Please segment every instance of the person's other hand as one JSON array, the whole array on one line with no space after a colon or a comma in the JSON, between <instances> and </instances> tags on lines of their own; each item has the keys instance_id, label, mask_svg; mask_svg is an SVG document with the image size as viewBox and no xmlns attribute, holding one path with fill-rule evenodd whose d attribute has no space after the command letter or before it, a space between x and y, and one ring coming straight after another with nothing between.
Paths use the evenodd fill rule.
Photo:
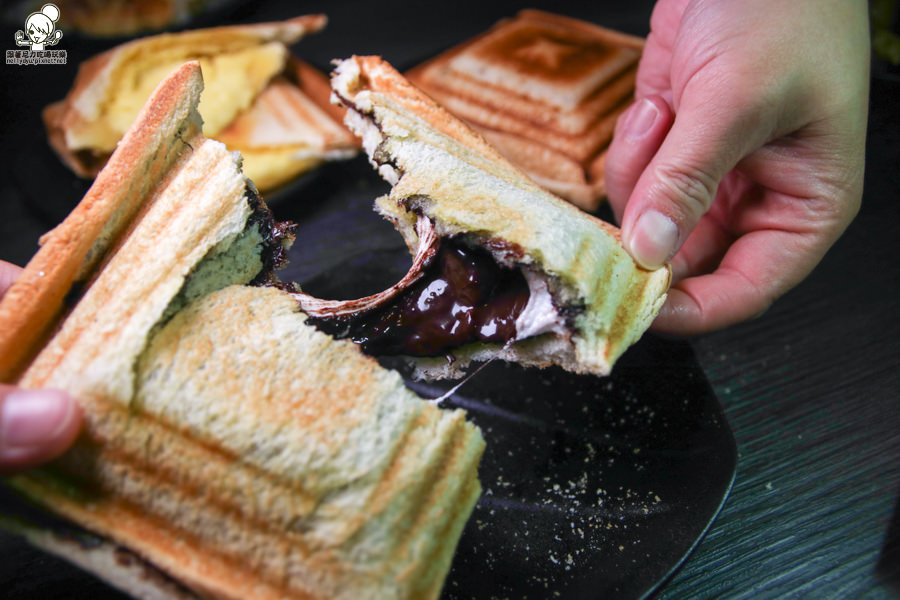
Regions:
<instances>
[{"instance_id":1,"label":"person's other hand","mask_svg":"<svg viewBox=\"0 0 900 600\"><path fill-rule=\"evenodd\" d=\"M0 474L7 474L48 461L64 452L75 439L80 429L82 412L78 404L64 392L55 390L27 390L0 383ZM19 267L0 260L0 299L21 271Z\"/></svg>"},{"instance_id":2,"label":"person's other hand","mask_svg":"<svg viewBox=\"0 0 900 600\"><path fill-rule=\"evenodd\" d=\"M772 302L807 276L856 215L861 201L868 94L869 40L866 1L852 0L659 0L652 14L651 29L639 67L634 105L620 118L606 160L609 201L621 225L624 244L636 261L649 268L671 261L674 284L653 328L661 332L692 334L719 329L762 313Z\"/></svg>"}]
</instances>

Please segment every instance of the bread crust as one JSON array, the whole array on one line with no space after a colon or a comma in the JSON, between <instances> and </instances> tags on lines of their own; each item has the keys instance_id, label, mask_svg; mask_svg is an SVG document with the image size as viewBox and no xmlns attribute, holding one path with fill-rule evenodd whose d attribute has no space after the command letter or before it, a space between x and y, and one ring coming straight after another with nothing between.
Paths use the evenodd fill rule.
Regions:
<instances>
[{"instance_id":1,"label":"bread crust","mask_svg":"<svg viewBox=\"0 0 900 600\"><path fill-rule=\"evenodd\" d=\"M62 224L41 237L39 250L5 296L0 307L0 381L14 382L51 334L66 310L66 296L76 287L89 285L90 275L108 255L139 213L152 191L145 182L133 177L133 173L146 173L148 177L159 179L183 154L184 145L166 146L174 139L190 140L200 133L200 120L196 107L202 87L199 63L186 64L159 85L153 95L153 100L144 107L110 159L107 168L94 182L83 199Z\"/></svg>"}]
</instances>

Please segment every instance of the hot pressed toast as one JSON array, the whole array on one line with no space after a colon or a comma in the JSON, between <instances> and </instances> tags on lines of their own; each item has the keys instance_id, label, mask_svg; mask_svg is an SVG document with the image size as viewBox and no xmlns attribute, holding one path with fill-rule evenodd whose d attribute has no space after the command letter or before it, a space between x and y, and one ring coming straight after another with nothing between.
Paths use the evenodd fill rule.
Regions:
<instances>
[{"instance_id":1,"label":"hot pressed toast","mask_svg":"<svg viewBox=\"0 0 900 600\"><path fill-rule=\"evenodd\" d=\"M611 140L616 120L632 100L637 65L644 40L582 21L536 10L523 10L515 17L501 21L490 30L409 71L410 80L483 135L507 158L522 169L539 184L585 209L594 210L605 196L603 166L606 148Z\"/></svg>"},{"instance_id":2,"label":"hot pressed toast","mask_svg":"<svg viewBox=\"0 0 900 600\"><path fill-rule=\"evenodd\" d=\"M641 337L663 305L671 276L667 267L649 271L638 266L622 245L619 230L539 187L481 136L408 81L379 56L356 56L338 63L331 81L337 99L347 107L346 124L359 135L373 165L392 186L390 193L375 200L378 211L396 226L415 255L412 268L400 282L380 294L352 301L324 301L297 293L304 310L323 322L326 329L352 338L370 352L411 357L423 377L459 376L467 363L496 357L533 366L557 365L574 372L607 375L627 348Z\"/></svg>"},{"instance_id":3,"label":"hot pressed toast","mask_svg":"<svg viewBox=\"0 0 900 600\"><path fill-rule=\"evenodd\" d=\"M246 172L262 191L279 186L327 160L352 156L358 148L353 137L340 124L341 114L330 103L326 76L290 54L288 47L306 35L324 29L327 20L324 15L307 15L280 22L227 26L151 36L124 43L81 63L76 81L66 98L45 108L44 115L49 141L62 160L78 175L93 178L102 167L158 82L184 61L199 60L203 68L206 87L200 105L204 134L213 138L225 137L229 149L241 151L247 158Z\"/></svg>"},{"instance_id":4,"label":"hot pressed toast","mask_svg":"<svg viewBox=\"0 0 900 600\"><path fill-rule=\"evenodd\" d=\"M0 302L0 381L26 388L66 389L82 405L85 426L73 447L52 464L3 480L27 499L125 550L128 560L145 561L196 596L232 600L438 598L465 523L481 491L476 472L485 441L461 411L443 410L408 391L398 373L384 369L348 341L337 341L312 327L293 297L276 285L275 272L294 236L294 227L275 221L252 182L240 172L240 156L202 134L197 108L202 87L200 64L189 61L160 83L80 204L60 225L44 236L41 248ZM80 552L49 532L28 526L15 528L40 545L68 557L136 597L171 597L171 580L160 587L108 559L109 553Z\"/></svg>"}]
</instances>

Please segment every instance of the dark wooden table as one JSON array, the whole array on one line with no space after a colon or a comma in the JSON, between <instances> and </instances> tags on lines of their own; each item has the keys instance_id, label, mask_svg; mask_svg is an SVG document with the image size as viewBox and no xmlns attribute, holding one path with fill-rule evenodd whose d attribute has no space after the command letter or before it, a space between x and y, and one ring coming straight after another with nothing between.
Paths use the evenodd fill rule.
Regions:
<instances>
[{"instance_id":1,"label":"dark wooden table","mask_svg":"<svg viewBox=\"0 0 900 600\"><path fill-rule=\"evenodd\" d=\"M661 598L889 598L900 594L900 507L896 504L900 487L900 258L900 80L896 70L877 65L873 72L865 195L861 213L813 274L757 320L691 340L698 358L732 425L739 447L737 478L725 508L688 560L657 594ZM325 71L331 58L366 53L381 54L402 69L483 30L520 7L510 2L407 3L384 0L377 2L305 2L299 11L328 13L332 20L326 32L301 42L302 56ZM3 67L0 113L4 173L0 181L0 258L24 264L35 250L37 238L50 224L41 211L8 200L21 182L9 167L22 162L22 153L44 141L38 113L45 104L61 97L74 75L78 52L71 52L67 67ZM528 6L579 16L636 34L646 34L652 2L636 0L585 5L571 1L533 2ZM287 17L298 11L277 1L238 7L222 16L233 22ZM28 182L37 198L44 187L58 189L58 183L31 176ZM12 49L15 26L5 22L0 37ZM6 570L6 582L17 576ZM46 597L46 588L35 597Z\"/></svg>"}]
</instances>

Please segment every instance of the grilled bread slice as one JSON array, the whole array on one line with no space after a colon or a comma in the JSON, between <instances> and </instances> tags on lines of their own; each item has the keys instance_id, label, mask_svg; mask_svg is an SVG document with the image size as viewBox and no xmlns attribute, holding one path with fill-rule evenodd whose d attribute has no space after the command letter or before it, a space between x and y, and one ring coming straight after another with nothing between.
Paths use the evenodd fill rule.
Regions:
<instances>
[{"instance_id":1,"label":"grilled bread slice","mask_svg":"<svg viewBox=\"0 0 900 600\"><path fill-rule=\"evenodd\" d=\"M398 354L412 354L423 377L458 376L470 361L496 357L536 366L558 365L573 372L607 375L618 357L645 332L663 303L670 279L668 267L649 272L636 264L621 244L619 230L538 187L482 138L415 87L380 57L356 57L339 62L331 81L337 97L347 108L347 125L359 134L374 166L393 186L388 196L377 199L377 209L399 228L416 257L408 277L379 296L355 301L330 303L300 296L301 304L330 331L338 330L366 346L385 347L377 338L401 337ZM457 255L482 252L471 278L453 275L468 268L453 257L431 258L449 245ZM484 293L488 306L470 306L460 298ZM454 290L455 281L468 278L485 280L460 292ZM431 273L428 261L451 264L442 274ZM450 344L427 344L428 336L455 340ZM420 314L430 315L418 329L409 324ZM510 289L499 289L486 279L509 281ZM459 338L457 332L474 328L472 336ZM483 254L488 253L497 267L486 264ZM487 315L483 321L469 319L477 313ZM444 313L428 313L442 305Z\"/></svg>"},{"instance_id":2,"label":"grilled bread slice","mask_svg":"<svg viewBox=\"0 0 900 600\"><path fill-rule=\"evenodd\" d=\"M243 169L260 190L272 190L294 178L297 174L309 171L326 161L350 158L358 152L358 141L342 124L343 112L330 102L330 88L327 77L315 68L295 57L290 57L285 74L276 76L254 101L252 105L214 136L230 149L239 151L243 159Z\"/></svg>"},{"instance_id":3,"label":"grilled bread slice","mask_svg":"<svg viewBox=\"0 0 900 600\"><path fill-rule=\"evenodd\" d=\"M258 598L437 598L461 532L479 494L477 467L485 442L461 411L444 411L408 392L398 374L384 369L348 341L337 341L311 327L290 294L271 284L293 229L275 222L249 180L240 171L240 157L202 134L197 106L202 85L199 63L186 63L159 85L80 205L61 225L45 236L42 247L0 304L0 355L4 380L25 387L65 388L82 402L86 425L74 447L52 465L10 478L6 483L39 504L138 556L200 597L235 599ZM126 590L139 595L144 584L98 560L76 560ZM52 547L56 542L31 531L29 537ZM17 345L17 334L31 335L27 344ZM24 321L17 333L7 326Z\"/></svg>"}]
</instances>

